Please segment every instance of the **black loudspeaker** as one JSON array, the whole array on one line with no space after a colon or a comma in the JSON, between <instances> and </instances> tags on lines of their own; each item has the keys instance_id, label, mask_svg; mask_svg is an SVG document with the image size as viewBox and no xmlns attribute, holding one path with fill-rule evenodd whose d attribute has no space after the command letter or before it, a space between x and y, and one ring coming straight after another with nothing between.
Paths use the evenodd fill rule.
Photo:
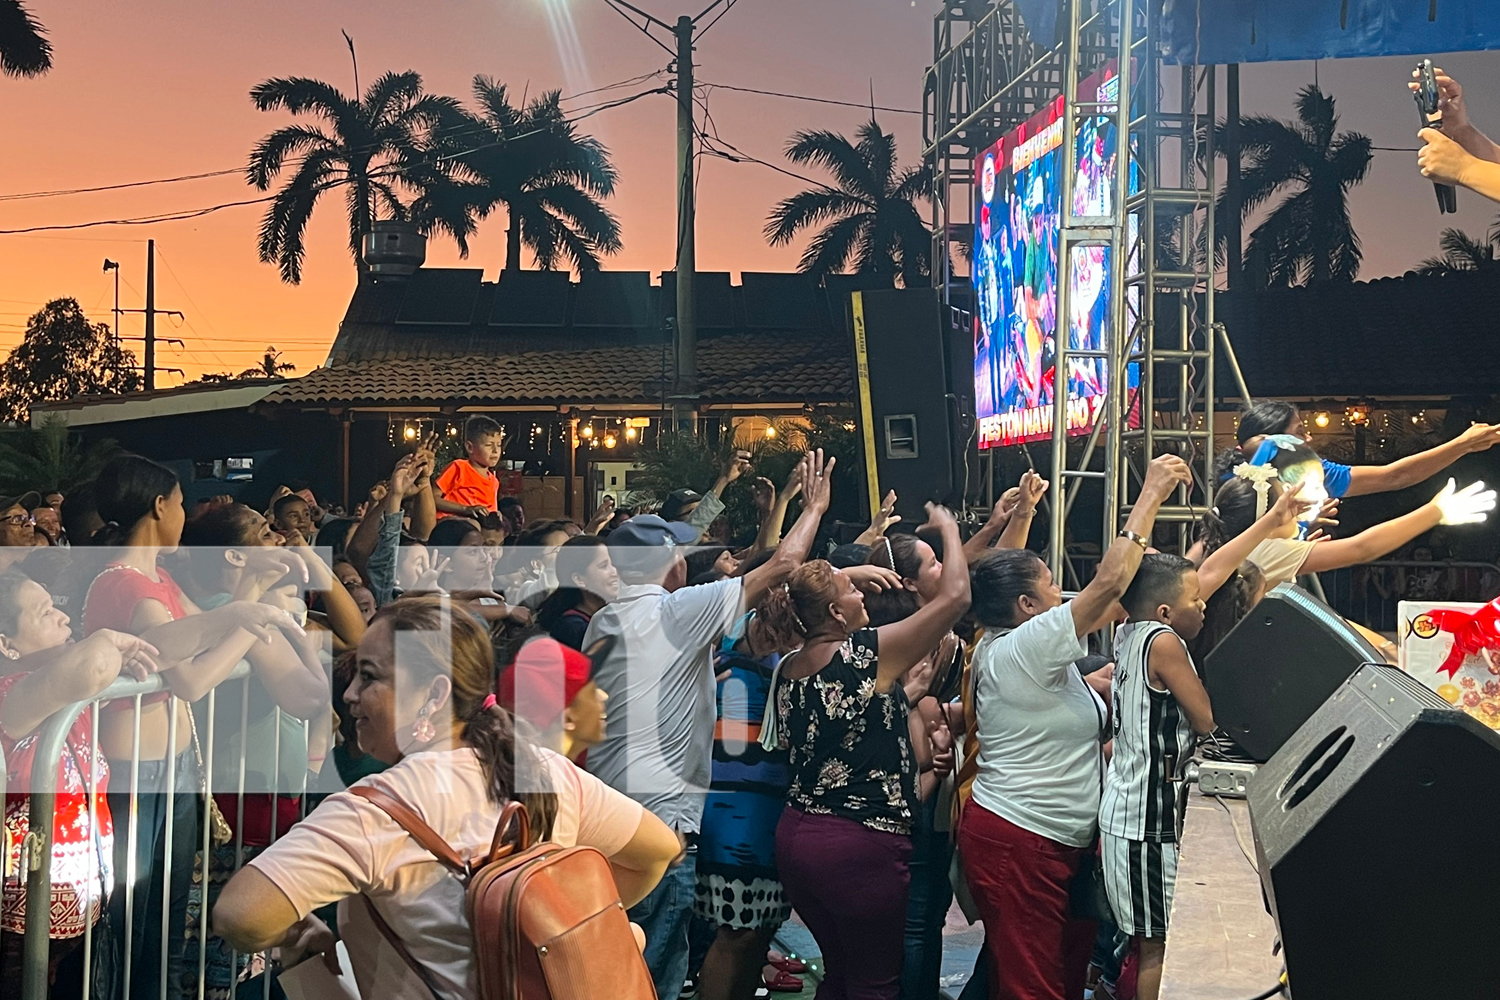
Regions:
<instances>
[{"instance_id":1,"label":"black loudspeaker","mask_svg":"<svg viewBox=\"0 0 1500 1000\"><path fill-rule=\"evenodd\" d=\"M1311 595L1292 584L1282 584L1265 596L1206 657L1201 667L1218 725L1256 761L1267 761L1357 668L1368 662L1382 662L1383 658L1349 623Z\"/></svg>"},{"instance_id":2,"label":"black loudspeaker","mask_svg":"<svg viewBox=\"0 0 1500 1000\"><path fill-rule=\"evenodd\" d=\"M1489 958L1500 935L1500 913L1484 862L1500 818L1500 735L1444 702L1419 682L1393 667L1370 665L1359 669L1249 782L1248 797L1262 884L1281 935L1291 996L1298 1000L1475 1000L1500 996L1500 983Z\"/></svg>"},{"instance_id":3,"label":"black loudspeaker","mask_svg":"<svg viewBox=\"0 0 1500 1000\"><path fill-rule=\"evenodd\" d=\"M962 498L963 437L957 430L964 398L950 391L948 316L935 288L873 290L861 292L857 310L852 302L850 317L863 316L876 465L880 492L893 488L898 494L898 511L906 522L922 522L924 504L930 500L955 506Z\"/></svg>"}]
</instances>

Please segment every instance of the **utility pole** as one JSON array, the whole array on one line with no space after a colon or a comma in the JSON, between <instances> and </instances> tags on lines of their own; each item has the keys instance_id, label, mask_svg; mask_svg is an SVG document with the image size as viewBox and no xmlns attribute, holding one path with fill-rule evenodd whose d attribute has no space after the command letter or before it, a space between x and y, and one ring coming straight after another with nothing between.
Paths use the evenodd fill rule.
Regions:
<instances>
[{"instance_id":1,"label":"utility pole","mask_svg":"<svg viewBox=\"0 0 1500 1000\"><path fill-rule=\"evenodd\" d=\"M172 310L158 310L155 305L155 256L154 239L149 239L148 244L145 309L118 309L118 291L117 289L116 322L120 313L143 313L145 318L144 338L128 337L120 338L116 332L116 340L144 340L144 387L147 392L155 389L155 375L158 371L184 374L180 368L158 368L155 362L158 339L155 332L155 319L158 314L170 315L183 318L183 312ZM163 338L165 342L182 346L184 341L173 338ZM118 263L106 261L106 270L113 263L118 287Z\"/></svg>"},{"instance_id":2,"label":"utility pole","mask_svg":"<svg viewBox=\"0 0 1500 1000\"><path fill-rule=\"evenodd\" d=\"M679 433L692 431L697 407L697 339L695 305L696 250L695 241L695 155L696 145L694 101L693 48L695 26L692 17L684 15L679 18L674 32L677 40L676 81L677 102L678 234L676 269L676 321L674 329L675 387L673 406L673 424Z\"/></svg>"},{"instance_id":3,"label":"utility pole","mask_svg":"<svg viewBox=\"0 0 1500 1000\"><path fill-rule=\"evenodd\" d=\"M672 425L677 432L694 432L698 401L696 316L695 305L696 247L695 243L697 132L695 120L694 43L739 1L714 0L696 16L681 15L673 26L625 0L604 1L671 55L677 106L677 177L678 233L676 262L675 315L673 327L674 367L672 401ZM659 35L670 35L671 45Z\"/></svg>"},{"instance_id":4,"label":"utility pole","mask_svg":"<svg viewBox=\"0 0 1500 1000\"><path fill-rule=\"evenodd\" d=\"M119 322L121 313L119 299L120 266L118 262L105 258L103 265L103 272L114 271L114 289L113 326L114 346L118 347L119 341Z\"/></svg>"}]
</instances>

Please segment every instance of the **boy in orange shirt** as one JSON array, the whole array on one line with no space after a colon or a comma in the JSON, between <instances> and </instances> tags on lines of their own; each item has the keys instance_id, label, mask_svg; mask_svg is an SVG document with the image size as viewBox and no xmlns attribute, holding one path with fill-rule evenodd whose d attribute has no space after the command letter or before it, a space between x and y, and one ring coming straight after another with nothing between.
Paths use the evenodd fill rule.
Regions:
<instances>
[{"instance_id":1,"label":"boy in orange shirt","mask_svg":"<svg viewBox=\"0 0 1500 1000\"><path fill-rule=\"evenodd\" d=\"M494 470L498 463L502 448L502 432L500 426L490 417L476 416L468 420L465 427L466 458L452 461L435 482L441 495L435 502L440 516L463 516L477 519L485 513L497 512L498 478Z\"/></svg>"}]
</instances>

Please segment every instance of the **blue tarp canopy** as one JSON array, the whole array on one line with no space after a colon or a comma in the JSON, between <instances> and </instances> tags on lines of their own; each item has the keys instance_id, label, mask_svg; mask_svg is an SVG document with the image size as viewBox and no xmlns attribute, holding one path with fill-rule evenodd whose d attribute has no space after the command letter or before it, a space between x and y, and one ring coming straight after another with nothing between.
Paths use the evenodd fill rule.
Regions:
<instances>
[{"instance_id":1,"label":"blue tarp canopy","mask_svg":"<svg viewBox=\"0 0 1500 1000\"><path fill-rule=\"evenodd\" d=\"M1416 56L1442 52L1500 49L1500 0L1164 0L1164 56L1169 63L1218 64L1395 55ZM1013 0L1033 38L1043 45L1055 44L1059 23L1058 0Z\"/></svg>"}]
</instances>

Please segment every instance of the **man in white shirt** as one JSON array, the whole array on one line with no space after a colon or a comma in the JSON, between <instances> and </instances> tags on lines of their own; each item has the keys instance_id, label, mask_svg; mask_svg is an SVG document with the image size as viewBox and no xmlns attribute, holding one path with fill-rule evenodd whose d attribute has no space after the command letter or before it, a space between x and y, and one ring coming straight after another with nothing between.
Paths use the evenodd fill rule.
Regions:
<instances>
[{"instance_id":1,"label":"man in white shirt","mask_svg":"<svg viewBox=\"0 0 1500 1000\"><path fill-rule=\"evenodd\" d=\"M646 958L660 997L676 997L688 972L688 929L695 887L695 844L710 778L716 708L712 651L729 628L806 559L828 505L833 459L824 464L821 450L802 458L802 514L768 562L744 576L686 588L685 546L698 539L697 527L648 515L633 518L611 533L607 545L622 582L619 598L593 616L584 639L584 649L605 637L617 637L612 651L596 669L592 679L608 697L609 710L605 740L589 751L588 771L639 802L674 829L684 843L685 857L629 915L647 934Z\"/></svg>"}]
</instances>

